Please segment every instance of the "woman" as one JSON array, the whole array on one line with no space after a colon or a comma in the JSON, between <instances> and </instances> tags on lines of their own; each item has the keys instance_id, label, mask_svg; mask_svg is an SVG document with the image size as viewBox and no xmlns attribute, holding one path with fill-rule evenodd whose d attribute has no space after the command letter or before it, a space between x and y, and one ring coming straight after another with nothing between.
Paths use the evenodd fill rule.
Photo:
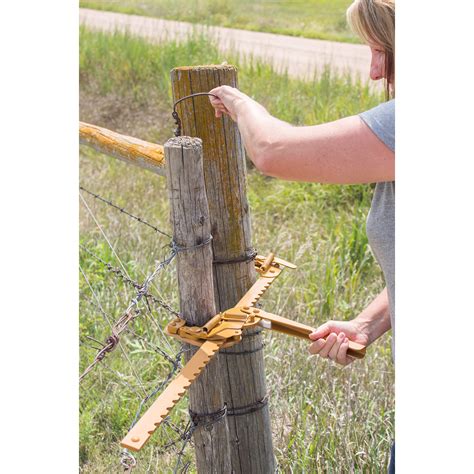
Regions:
<instances>
[{"instance_id":1,"label":"woman","mask_svg":"<svg viewBox=\"0 0 474 474\"><path fill-rule=\"evenodd\" d=\"M367 222L367 233L370 246L383 271L387 287L352 321L328 321L309 336L314 341L309 348L310 352L344 365L351 363L353 359L347 355L349 339L367 346L394 326L395 314L394 230L395 202L395 88L394 71L395 35L395 0L355 0L347 10L347 18L351 28L369 45L372 56L369 76L373 80L384 79L387 102L359 115L316 126L295 127L270 115L265 108L240 91L229 86L223 86L210 90L219 98L209 97L217 118L227 113L237 123L248 155L258 169L265 174L287 180L340 184L377 183ZM388 471L394 473L394 445Z\"/></svg>"}]
</instances>

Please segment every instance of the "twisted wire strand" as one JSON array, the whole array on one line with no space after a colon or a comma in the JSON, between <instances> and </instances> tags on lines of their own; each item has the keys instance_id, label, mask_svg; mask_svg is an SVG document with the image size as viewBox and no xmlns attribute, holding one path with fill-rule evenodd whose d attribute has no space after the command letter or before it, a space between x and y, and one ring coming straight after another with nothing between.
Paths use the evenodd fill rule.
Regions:
<instances>
[{"instance_id":1,"label":"twisted wire strand","mask_svg":"<svg viewBox=\"0 0 474 474\"><path fill-rule=\"evenodd\" d=\"M171 254L157 265L155 269L136 290L136 296L132 298L127 308L122 314L112 327L112 334L106 339L106 344L97 354L93 361L85 370L80 377L79 382L104 358L107 353L113 351L119 342L119 336L131 321L137 317L138 317L139 313L135 308L148 291L148 287L157 274L161 270L173 260L177 253L177 251L173 248ZM127 277L131 280L128 274Z\"/></svg>"},{"instance_id":2,"label":"twisted wire strand","mask_svg":"<svg viewBox=\"0 0 474 474\"><path fill-rule=\"evenodd\" d=\"M125 283L132 287L138 292L142 286L142 285L125 274L120 268L114 267L111 263L104 260L84 245L80 244L79 246L83 250L104 266L110 273L114 274L119 278ZM172 314L176 316L180 316L180 313L173 309L170 305L163 300L152 294L147 290L143 295L147 300L149 299L160 306L165 309Z\"/></svg>"},{"instance_id":3,"label":"twisted wire strand","mask_svg":"<svg viewBox=\"0 0 474 474\"><path fill-rule=\"evenodd\" d=\"M105 345L104 343L103 346L98 352L94 360L86 369L81 376L79 380L80 381L89 373L96 364L98 362L104 358L106 352L108 352L114 348L118 344L124 356L128 362L132 371L139 382L140 388L144 391L143 384L134 367L125 350L119 340L117 339L112 349L109 349L109 345L110 343L108 338ZM80 270L93 295L96 300L102 314L111 328L113 334L114 330L114 326L111 322L105 311L102 307L99 299L93 289L84 271L80 265Z\"/></svg>"},{"instance_id":4,"label":"twisted wire strand","mask_svg":"<svg viewBox=\"0 0 474 474\"><path fill-rule=\"evenodd\" d=\"M88 205L81 193L79 193L79 196L84 206L100 231L110 248L113 254L119 263L127 277L129 277L128 273L126 269L114 248L110 242L102 227L99 223L94 214Z\"/></svg>"},{"instance_id":5,"label":"twisted wire strand","mask_svg":"<svg viewBox=\"0 0 474 474\"><path fill-rule=\"evenodd\" d=\"M179 252L194 250L210 244L213 236L209 236L206 240L198 244L187 247L180 246L173 241L170 243L171 251L170 255L158 264L155 269L136 290L136 296L132 298L127 308L113 326L111 336L108 337L103 348L97 354L94 360L85 370L78 380L81 381L105 356L108 352L112 352L119 343L119 337L121 333L127 326L131 322L139 315L139 311L135 309L141 299L148 293L148 289L151 283L156 276L165 266L169 265ZM124 268L127 279L131 279Z\"/></svg>"},{"instance_id":6,"label":"twisted wire strand","mask_svg":"<svg viewBox=\"0 0 474 474\"><path fill-rule=\"evenodd\" d=\"M142 218L132 213L100 195L80 186L81 191L117 210L131 218L151 228L155 231L170 238L170 254L163 260L157 264L153 272L146 277L141 284L130 276L110 241L81 193L80 197L85 207L102 234L121 268L116 267L107 262L81 243L80 248L99 262L111 273L133 288L136 293L129 303L127 308L114 323L108 318L83 269L79 267L96 301L93 302L104 316L111 328L111 334L103 343L89 336L85 336L99 346L94 349L98 351L93 361L86 369L79 379L81 380L100 362L104 359L107 353L112 352L118 344L130 364L132 371L144 394L140 401L131 426L136 423L143 408L149 400L157 394L172 378L181 367L181 357L186 350L182 348L173 358L159 347L152 344L129 327L130 323L140 315L139 302L143 300L148 308L152 320L154 320L149 303L154 302L176 316L181 316L169 304L149 292L150 287L157 274L170 263L178 253L198 249L212 243L212 235L199 244L186 247L178 245L170 235L154 226ZM171 364L171 369L165 379L147 394L139 377L120 342L120 336L124 330L145 341ZM197 425L190 421L184 431L173 424L170 420L166 419L162 422L169 427L180 436L177 440L172 440L167 432L169 440L164 449L176 446L182 439L183 443L177 453L177 458L174 472L178 472L187 445L192 442L192 435ZM121 462L125 472L131 472L136 465L136 459L124 449L121 453ZM187 472L191 462L187 462L180 472Z\"/></svg>"},{"instance_id":7,"label":"twisted wire strand","mask_svg":"<svg viewBox=\"0 0 474 474\"><path fill-rule=\"evenodd\" d=\"M171 235L161 230L157 227L149 223L144 219L140 217L133 214L109 200L106 199L98 194L91 191L87 189L82 186L79 186L79 189L94 197L96 199L118 210L122 213L139 222L142 224L147 226L151 228L156 232L168 237L172 239Z\"/></svg>"}]
</instances>

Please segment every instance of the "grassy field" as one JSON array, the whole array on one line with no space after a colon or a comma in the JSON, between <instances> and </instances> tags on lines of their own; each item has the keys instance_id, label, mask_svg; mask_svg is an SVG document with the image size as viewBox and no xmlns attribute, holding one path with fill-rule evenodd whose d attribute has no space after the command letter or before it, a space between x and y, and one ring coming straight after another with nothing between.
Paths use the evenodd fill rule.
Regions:
<instances>
[{"instance_id":1,"label":"grassy field","mask_svg":"<svg viewBox=\"0 0 474 474\"><path fill-rule=\"evenodd\" d=\"M263 0L258 1L240 0L123 0L116 1L105 0L80 0L81 7L113 11L197 23L304 37L349 42L359 42L346 25L345 11L352 2L348 0L281 0L277 1Z\"/></svg>"},{"instance_id":2,"label":"grassy field","mask_svg":"<svg viewBox=\"0 0 474 474\"><path fill-rule=\"evenodd\" d=\"M305 342L270 333L265 333L265 358L275 452L281 472L377 473L386 471L394 418L394 372L390 356L390 336L386 336L370 347L367 358L343 369L329 362L308 356ZM249 168L248 193L251 208L254 244L261 254L274 249L278 255L298 265L298 269L283 276L263 299L266 310L317 326L328 319L351 319L383 288L382 275L370 252L365 231L365 221L372 193L371 186L335 186L281 181L268 178ZM125 35L108 35L80 29L81 119L161 144L172 136L170 69L177 66L221 63L216 46L199 36L183 44L150 45ZM160 329L172 317L157 305L140 305L141 313L121 339L121 345L82 381L80 396L80 447L81 473L120 472L118 440L127 432L142 398L166 378L173 366L159 353L158 347L174 357L180 346L164 337ZM378 103L382 97L373 95L365 84L355 83L348 77L335 77L325 70L311 82L301 82L274 74L269 66L254 61L243 64L235 57L233 63L239 65L239 86L281 119L296 124L320 123L362 111ZM82 192L87 207L80 201L80 242L98 256L127 271L133 279L141 281L166 254L168 239ZM80 158L80 184L117 203L169 233L168 208L165 180L83 147ZM96 353L89 337L102 341L111 333L104 312L113 323L127 306L134 293L86 252L81 251L80 301L81 371L91 362ZM139 465L133 472L171 472L176 462L176 449L164 447L177 437L171 427L161 427L138 457ZM151 291L177 308L176 274L174 264L159 274ZM182 428L186 422L186 399L172 412L171 421ZM192 461L192 448L187 447L183 463ZM120 263L105 240L104 233L116 250Z\"/></svg>"}]
</instances>

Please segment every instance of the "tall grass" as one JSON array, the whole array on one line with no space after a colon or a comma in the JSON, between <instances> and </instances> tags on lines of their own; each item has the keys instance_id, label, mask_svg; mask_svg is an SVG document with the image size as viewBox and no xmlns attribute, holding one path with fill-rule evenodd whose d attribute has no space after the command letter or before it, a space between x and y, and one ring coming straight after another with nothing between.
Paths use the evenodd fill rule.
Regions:
<instances>
[{"instance_id":1,"label":"tall grass","mask_svg":"<svg viewBox=\"0 0 474 474\"><path fill-rule=\"evenodd\" d=\"M277 2L270 0L261 0L257 2L249 0L121 0L112 2L108 0L80 0L80 7L157 17L167 19L250 30L305 37L350 42L359 42L346 25L345 12L352 0L281 0Z\"/></svg>"},{"instance_id":2,"label":"tall grass","mask_svg":"<svg viewBox=\"0 0 474 474\"><path fill-rule=\"evenodd\" d=\"M380 102L382 95L374 93L366 79L353 80L350 75L336 76L328 67L316 73L312 81L295 80L286 74L276 74L271 66L251 56L242 58L236 52L220 53L216 44L201 33L195 31L185 43L179 43L174 41L155 46L140 38L121 33L110 34L102 32L93 32L82 26L80 30L80 69L81 89L85 91L97 91L101 96L112 93L123 98L131 97L135 103L144 106L152 100L157 102L157 106L166 105L171 108L172 102L170 69L182 65L221 64L224 60L239 67L239 88L263 104L273 114L296 125L322 123L365 110Z\"/></svg>"},{"instance_id":3,"label":"tall grass","mask_svg":"<svg viewBox=\"0 0 474 474\"><path fill-rule=\"evenodd\" d=\"M384 472L387 466L390 440L393 435L393 369L390 358L389 337L385 337L369 348L368 357L345 368L309 356L304 341L269 332L264 335L267 384L269 391L275 453L282 472ZM371 186L337 186L288 182L265 177L253 169L249 169L248 194L252 217L253 243L262 254L273 249L279 256L297 264L299 269L284 274L261 302L267 310L316 326L329 318L351 319L384 287L381 273L368 248L364 225L372 194ZM171 98L169 70L177 66L223 62L215 46L203 37L195 37L182 44L172 43L154 46L126 35L95 33L80 29L81 119L86 120L101 107L101 98L111 95L117 102L117 110L136 106L144 111L134 122L118 123L128 134L141 129L140 138L152 138L161 143L172 135ZM169 373L170 365L134 334L122 337L122 345L141 380L142 388L124 355L117 349L87 377L81 387L80 441L81 471L89 473L118 472L118 442L126 432L145 389L150 390ZM381 99L361 83L324 71L311 82L296 81L274 73L270 67L258 62L240 64L236 57L232 62L238 64L240 88L266 106L271 113L294 124L314 124L357 113L374 105ZM167 193L164 179L83 148L80 157L81 183L169 232ZM167 252L166 239L123 215L83 195L132 278L141 280ZM133 294L87 255L81 253L81 265L105 312L115 321ZM89 286L81 275L80 329L82 340L87 335L103 341L110 333L110 327L96 306ZM139 467L133 472L170 472L175 460L172 454L163 453L162 447L172 435L162 426L139 456ZM138 335L172 352L178 350L178 345L164 337L157 328L166 324L171 316L153 306L151 314L146 308L132 327ZM119 265L87 210L81 205L81 241L104 259ZM176 271L172 265L158 277L153 291L177 306ZM147 111L158 108L164 115L161 130L148 121ZM185 423L185 401L171 414L174 423ZM83 346L81 350L81 369L96 355L93 349ZM187 450L187 459L192 459L192 450Z\"/></svg>"}]
</instances>

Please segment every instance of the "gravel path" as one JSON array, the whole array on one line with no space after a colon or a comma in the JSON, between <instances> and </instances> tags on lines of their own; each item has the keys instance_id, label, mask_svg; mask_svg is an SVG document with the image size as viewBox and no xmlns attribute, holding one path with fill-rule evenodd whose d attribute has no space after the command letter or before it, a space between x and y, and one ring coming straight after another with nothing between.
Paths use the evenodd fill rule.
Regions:
<instances>
[{"instance_id":1,"label":"gravel path","mask_svg":"<svg viewBox=\"0 0 474 474\"><path fill-rule=\"evenodd\" d=\"M289 36L219 27L209 27L187 23L140 16L86 9L80 9L80 22L91 28L108 31L120 30L129 32L136 35L147 38L153 42L158 42L168 39L184 40L193 28L206 31L209 35L217 40L222 53L234 49L244 56L252 55L273 64L277 72L287 69L290 76L305 79L311 78L315 72L327 66L340 73L350 72L353 77L359 77L364 81L368 76L370 61L370 52L367 46L361 45L295 37Z\"/></svg>"}]
</instances>

